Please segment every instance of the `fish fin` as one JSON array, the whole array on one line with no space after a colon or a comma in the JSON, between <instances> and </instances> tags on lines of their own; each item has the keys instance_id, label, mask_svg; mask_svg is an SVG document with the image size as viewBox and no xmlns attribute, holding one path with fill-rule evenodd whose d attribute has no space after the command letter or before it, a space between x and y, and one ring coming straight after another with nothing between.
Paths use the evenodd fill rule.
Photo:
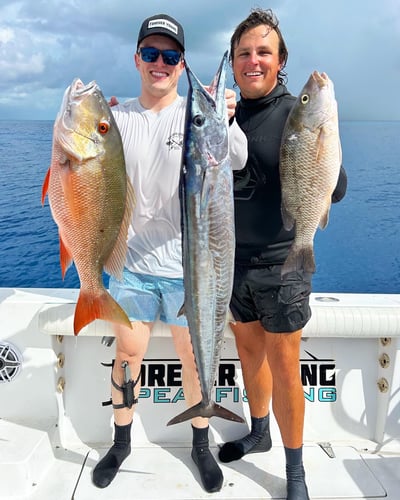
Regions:
<instances>
[{"instance_id":1,"label":"fish fin","mask_svg":"<svg viewBox=\"0 0 400 500\"><path fill-rule=\"evenodd\" d=\"M319 227L321 230L325 229L328 224L329 220L329 215L331 204L331 194L329 194L329 195L326 199L326 209L323 213L320 219L319 223Z\"/></svg>"},{"instance_id":2,"label":"fish fin","mask_svg":"<svg viewBox=\"0 0 400 500\"><path fill-rule=\"evenodd\" d=\"M62 277L62 279L64 279L66 272L71 265L73 261L72 256L70 252L64 242L62 237L60 233L59 234L59 242L60 262Z\"/></svg>"},{"instance_id":3,"label":"fish fin","mask_svg":"<svg viewBox=\"0 0 400 500\"><path fill-rule=\"evenodd\" d=\"M136 205L136 197L133 185L132 184L129 177L127 175L127 187L126 206L126 210L125 217L127 218L128 224L129 224L133 211Z\"/></svg>"},{"instance_id":4,"label":"fish fin","mask_svg":"<svg viewBox=\"0 0 400 500\"><path fill-rule=\"evenodd\" d=\"M96 319L100 319L132 328L131 322L124 311L108 292L104 289L102 293L94 296L93 291L81 289L75 309L74 322L74 334L78 335L82 328L89 324Z\"/></svg>"},{"instance_id":5,"label":"fish fin","mask_svg":"<svg viewBox=\"0 0 400 500\"><path fill-rule=\"evenodd\" d=\"M319 228L322 230L325 229L328 224L329 220L329 209L322 214L319 224Z\"/></svg>"},{"instance_id":6,"label":"fish fin","mask_svg":"<svg viewBox=\"0 0 400 500\"><path fill-rule=\"evenodd\" d=\"M216 403L214 403L213 406L214 411L212 416L223 418L227 420L234 421L234 422L243 423L245 422L244 418L227 409Z\"/></svg>"},{"instance_id":7,"label":"fish fin","mask_svg":"<svg viewBox=\"0 0 400 500\"><path fill-rule=\"evenodd\" d=\"M171 419L167 424L167 426L172 425L186 421L199 416L207 418L214 416L237 422L244 423L245 421L243 418L231 411L213 402L206 404L203 400L197 404L186 410L180 414Z\"/></svg>"},{"instance_id":8,"label":"fish fin","mask_svg":"<svg viewBox=\"0 0 400 500\"><path fill-rule=\"evenodd\" d=\"M45 198L48 191L50 176L50 167L47 171L46 176L45 176L42 188L42 192L41 201L42 207L44 204Z\"/></svg>"},{"instance_id":9,"label":"fish fin","mask_svg":"<svg viewBox=\"0 0 400 500\"><path fill-rule=\"evenodd\" d=\"M293 245L291 249L281 270L281 277L292 272L296 272L299 270L303 270L310 273L315 273L315 263L313 246L312 245L300 247Z\"/></svg>"},{"instance_id":10,"label":"fish fin","mask_svg":"<svg viewBox=\"0 0 400 500\"><path fill-rule=\"evenodd\" d=\"M282 201L281 208L281 212L284 229L287 231L289 231L293 228L294 224L294 219L289 213L286 208L284 203Z\"/></svg>"},{"instance_id":11,"label":"fish fin","mask_svg":"<svg viewBox=\"0 0 400 500\"><path fill-rule=\"evenodd\" d=\"M136 203L136 199L133 186L127 176L127 186L125 208L124 214L119 233L112 251L104 266L105 271L120 280L122 279L122 274L126 258L128 229Z\"/></svg>"}]
</instances>

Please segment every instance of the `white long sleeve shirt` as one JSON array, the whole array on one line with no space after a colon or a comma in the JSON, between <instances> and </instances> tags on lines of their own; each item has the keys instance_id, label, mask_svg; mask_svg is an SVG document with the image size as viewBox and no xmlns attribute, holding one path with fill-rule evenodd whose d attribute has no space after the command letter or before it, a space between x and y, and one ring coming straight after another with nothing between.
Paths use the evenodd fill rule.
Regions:
<instances>
[{"instance_id":1,"label":"white long sleeve shirt","mask_svg":"<svg viewBox=\"0 0 400 500\"><path fill-rule=\"evenodd\" d=\"M181 239L180 204L178 191L182 153L186 106L186 98L178 97L172 104L156 113L141 107L138 97L111 108L120 131L123 143L127 173L133 185L136 198L136 205L129 228L126 267L133 272L173 278L183 277ZM247 139L235 120L229 130L230 155L233 169L243 169L247 159Z\"/></svg>"}]
</instances>

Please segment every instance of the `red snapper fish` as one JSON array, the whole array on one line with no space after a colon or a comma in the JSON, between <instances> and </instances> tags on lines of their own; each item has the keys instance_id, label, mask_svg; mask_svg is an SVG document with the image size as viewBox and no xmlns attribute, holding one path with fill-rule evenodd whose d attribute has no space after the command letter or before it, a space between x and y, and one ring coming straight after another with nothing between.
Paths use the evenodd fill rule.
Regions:
<instances>
[{"instance_id":1,"label":"red snapper fish","mask_svg":"<svg viewBox=\"0 0 400 500\"><path fill-rule=\"evenodd\" d=\"M132 327L124 311L105 289L102 277L103 270L121 279L127 248L127 236L129 223L135 203L134 190L127 177L121 136L111 111L98 85L93 81L85 85L77 77L66 90L60 110L55 121L53 132L52 160L42 188L42 205L48 193L51 212L59 232L61 273L63 278L70 265L74 262L80 279L80 291L74 315L74 335L78 334L81 329L96 319L100 319Z\"/></svg>"}]
</instances>

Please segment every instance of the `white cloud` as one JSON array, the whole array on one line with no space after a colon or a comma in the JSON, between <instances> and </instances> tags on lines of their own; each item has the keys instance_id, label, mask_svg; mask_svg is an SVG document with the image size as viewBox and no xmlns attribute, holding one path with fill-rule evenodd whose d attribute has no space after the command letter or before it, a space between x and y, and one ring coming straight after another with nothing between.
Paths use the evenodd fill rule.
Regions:
<instances>
[{"instance_id":1,"label":"white cloud","mask_svg":"<svg viewBox=\"0 0 400 500\"><path fill-rule=\"evenodd\" d=\"M0 28L0 46L7 43L14 38L14 31L11 29L7 27L3 27L5 28Z\"/></svg>"},{"instance_id":2,"label":"white cloud","mask_svg":"<svg viewBox=\"0 0 400 500\"><path fill-rule=\"evenodd\" d=\"M96 0L1 0L0 13L0 116L30 116L41 106L40 116L44 117L46 104L49 118L54 117L66 87L77 75L84 81L97 80L106 95L116 95L121 98L138 94L140 83L132 58L136 47L136 36L143 18L158 12L166 12L177 18L185 27L187 58L192 69L203 82L208 82L214 73L224 51L228 49L230 37L236 25L249 14L250 9L263 2L248 0L205 0L198 2L154 0L138 7L136 2ZM271 0L268 5L278 16L283 33L289 48L288 83L289 90L295 93L299 92L309 74L314 68L326 71L335 82L341 112L345 118L400 119L400 101L395 102L382 92L377 92L383 80L390 83L390 88L400 88L400 13L397 0L385 0L378 5L375 0L337 0L333 2L316 2L312 0ZM17 100L14 92L16 87L20 96Z\"/></svg>"},{"instance_id":3,"label":"white cloud","mask_svg":"<svg viewBox=\"0 0 400 500\"><path fill-rule=\"evenodd\" d=\"M42 73L44 68L43 55L41 54L36 54L26 57L26 55L19 52L20 53L15 53L12 60L0 60L0 72L3 73L5 82L13 82L24 77L37 75Z\"/></svg>"}]
</instances>

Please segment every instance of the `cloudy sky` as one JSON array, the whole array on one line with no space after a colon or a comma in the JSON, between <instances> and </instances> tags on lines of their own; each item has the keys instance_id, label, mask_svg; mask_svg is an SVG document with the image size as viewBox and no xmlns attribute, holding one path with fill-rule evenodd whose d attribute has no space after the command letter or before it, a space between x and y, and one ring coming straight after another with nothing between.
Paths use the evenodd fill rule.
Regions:
<instances>
[{"instance_id":1,"label":"cloudy sky","mask_svg":"<svg viewBox=\"0 0 400 500\"><path fill-rule=\"evenodd\" d=\"M209 83L225 50L229 48L230 35L238 23L247 16L252 7L272 8L280 20L280 26L289 48L288 75L288 89L297 95L313 69L326 72L334 82L341 120L400 120L400 13L399 0L269 0L201 0L197 1L179 0L50 0L0 0L0 119L54 119L66 88L77 75L85 82L96 80L106 96L116 95L122 100L139 94L139 78L132 59L136 44L137 33L144 18L157 13L164 12L176 17L185 27L187 52L186 57L192 69L204 83ZM183 94L186 90L183 76L180 90Z\"/></svg>"}]
</instances>

